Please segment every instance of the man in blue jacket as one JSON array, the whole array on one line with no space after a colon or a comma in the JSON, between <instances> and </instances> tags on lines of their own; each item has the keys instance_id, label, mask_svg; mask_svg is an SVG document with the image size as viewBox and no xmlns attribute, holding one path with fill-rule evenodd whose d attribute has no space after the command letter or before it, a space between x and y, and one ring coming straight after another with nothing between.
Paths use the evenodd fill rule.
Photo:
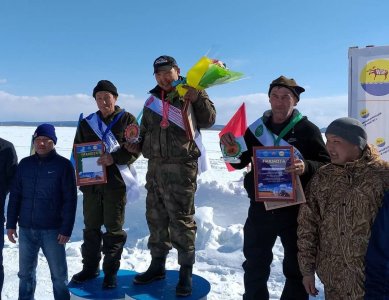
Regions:
<instances>
[{"instance_id":1,"label":"man in blue jacket","mask_svg":"<svg viewBox=\"0 0 389 300\"><path fill-rule=\"evenodd\" d=\"M16 243L15 239L18 235L16 231L16 223L19 223L19 299L33 299L36 285L36 268L39 249L41 248L48 262L52 279L54 296L55 300L70 299L70 294L67 288L68 279L65 245L69 240L74 226L77 200L77 193L74 168L69 160L57 154L54 148L57 141L54 125L48 124L43 124L38 126L34 134L34 144L35 154L21 160L17 170L15 181L11 188L7 213L7 234L10 241Z\"/></svg>"},{"instance_id":2,"label":"man in blue jacket","mask_svg":"<svg viewBox=\"0 0 389 300\"><path fill-rule=\"evenodd\" d=\"M18 161L15 149L12 143L1 138L0 139L0 216L2 219L2 223L3 225L5 220L4 215L4 208L6 197L9 192L11 184L15 175ZM0 299L4 280L4 276L3 259L2 251L4 246L4 235L0 233Z\"/></svg>"},{"instance_id":3,"label":"man in blue jacket","mask_svg":"<svg viewBox=\"0 0 389 300\"><path fill-rule=\"evenodd\" d=\"M365 294L365 299L368 300L389 299L389 220L389 191L386 191L383 201L383 204L378 213L372 227L370 239L366 256L366 271Z\"/></svg>"}]
</instances>

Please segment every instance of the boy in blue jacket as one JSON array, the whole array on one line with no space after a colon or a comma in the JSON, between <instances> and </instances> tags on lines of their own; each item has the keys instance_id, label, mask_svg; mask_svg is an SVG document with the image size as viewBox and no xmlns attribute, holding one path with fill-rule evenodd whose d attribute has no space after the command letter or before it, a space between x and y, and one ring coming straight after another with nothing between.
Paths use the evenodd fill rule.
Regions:
<instances>
[{"instance_id":1,"label":"boy in blue jacket","mask_svg":"<svg viewBox=\"0 0 389 300\"><path fill-rule=\"evenodd\" d=\"M65 245L69 240L74 226L77 200L77 193L74 168L69 160L57 154L54 148L57 141L54 125L48 124L43 124L38 126L34 134L34 144L35 154L21 160L18 166L15 181L11 188L7 213L7 222L6 226L8 238L12 243L16 243L17 234L16 222L19 226L19 299L33 299L36 285L36 269L39 249L41 248L47 260L51 275L55 300L70 300L70 294L67 288L68 278Z\"/></svg>"}]
</instances>

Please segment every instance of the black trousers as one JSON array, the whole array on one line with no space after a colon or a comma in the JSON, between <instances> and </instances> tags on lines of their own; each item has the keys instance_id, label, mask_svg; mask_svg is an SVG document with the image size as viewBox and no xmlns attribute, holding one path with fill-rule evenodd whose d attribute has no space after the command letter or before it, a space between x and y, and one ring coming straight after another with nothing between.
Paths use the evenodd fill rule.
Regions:
<instances>
[{"instance_id":1,"label":"black trousers","mask_svg":"<svg viewBox=\"0 0 389 300\"><path fill-rule=\"evenodd\" d=\"M297 258L297 221L298 207L295 206L268 211L265 210L263 203L251 201L247 219L244 228L244 245L243 250L246 261L243 263L245 292L243 299L248 300L269 300L269 294L267 284L271 269L270 269L273 258L273 254L272 249L278 236L284 248L283 272L286 279L282 295L280 300L305 300L309 298L302 283L302 276L299 269Z\"/></svg>"}]
</instances>

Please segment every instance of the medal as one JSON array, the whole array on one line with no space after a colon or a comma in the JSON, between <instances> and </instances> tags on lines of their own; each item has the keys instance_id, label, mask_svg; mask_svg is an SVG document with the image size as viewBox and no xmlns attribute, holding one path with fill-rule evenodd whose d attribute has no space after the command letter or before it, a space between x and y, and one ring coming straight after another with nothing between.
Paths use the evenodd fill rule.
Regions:
<instances>
[{"instance_id":1,"label":"medal","mask_svg":"<svg viewBox=\"0 0 389 300\"><path fill-rule=\"evenodd\" d=\"M230 145L226 145L224 148L224 155L228 157L236 157L240 155L241 153L241 147L239 143L235 142L234 144Z\"/></svg>"},{"instance_id":2,"label":"medal","mask_svg":"<svg viewBox=\"0 0 389 300\"><path fill-rule=\"evenodd\" d=\"M225 162L234 163L239 163L240 161L239 157L241 156L242 150L241 145L237 142L233 143L235 144L229 145L225 145L223 148L223 158Z\"/></svg>"},{"instance_id":3,"label":"medal","mask_svg":"<svg viewBox=\"0 0 389 300\"><path fill-rule=\"evenodd\" d=\"M160 123L160 127L163 129L167 129L165 128L169 127L168 114L169 116L169 105L170 105L169 101L165 101L164 97L164 93L163 92L161 93L163 105L163 110L162 121Z\"/></svg>"},{"instance_id":4,"label":"medal","mask_svg":"<svg viewBox=\"0 0 389 300\"><path fill-rule=\"evenodd\" d=\"M129 124L125 129L124 134L126 141L130 143L138 143L140 139L139 137L140 135L140 129L138 125L136 124Z\"/></svg>"},{"instance_id":5,"label":"medal","mask_svg":"<svg viewBox=\"0 0 389 300\"><path fill-rule=\"evenodd\" d=\"M165 119L163 119L160 123L160 127L163 129L167 129L165 128L169 127L169 121Z\"/></svg>"}]
</instances>

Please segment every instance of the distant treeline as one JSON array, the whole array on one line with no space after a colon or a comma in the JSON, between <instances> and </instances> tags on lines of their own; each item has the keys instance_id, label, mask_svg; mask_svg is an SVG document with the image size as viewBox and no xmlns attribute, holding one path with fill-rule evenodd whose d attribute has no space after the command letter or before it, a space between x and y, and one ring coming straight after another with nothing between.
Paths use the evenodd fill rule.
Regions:
<instances>
[{"instance_id":1,"label":"distant treeline","mask_svg":"<svg viewBox=\"0 0 389 300\"><path fill-rule=\"evenodd\" d=\"M29 126L34 127L32 126L37 126L43 123L48 123L53 125L57 127L76 127L78 123L77 121L61 121L49 122L51 121L43 122L34 122L16 121L9 121L5 122L0 122L0 126Z\"/></svg>"},{"instance_id":2,"label":"distant treeline","mask_svg":"<svg viewBox=\"0 0 389 300\"><path fill-rule=\"evenodd\" d=\"M39 125L43 123L48 123L53 125L56 127L76 127L78 123L77 121L59 121L49 122L51 121L43 122L35 122L15 121L8 121L6 122L0 122L0 126L29 126L34 127ZM223 125L215 125L210 128L210 130L220 130L225 126Z\"/></svg>"},{"instance_id":3,"label":"distant treeline","mask_svg":"<svg viewBox=\"0 0 389 300\"><path fill-rule=\"evenodd\" d=\"M76 127L78 123L77 121L65 121L45 122L34 122L14 121L9 121L7 122L0 122L0 126L29 126L34 127L32 126L37 126L43 123L49 123L57 127ZM208 129L209 130L220 130L226 125L215 125ZM322 128L319 130L323 133L325 132L326 128Z\"/></svg>"}]
</instances>

